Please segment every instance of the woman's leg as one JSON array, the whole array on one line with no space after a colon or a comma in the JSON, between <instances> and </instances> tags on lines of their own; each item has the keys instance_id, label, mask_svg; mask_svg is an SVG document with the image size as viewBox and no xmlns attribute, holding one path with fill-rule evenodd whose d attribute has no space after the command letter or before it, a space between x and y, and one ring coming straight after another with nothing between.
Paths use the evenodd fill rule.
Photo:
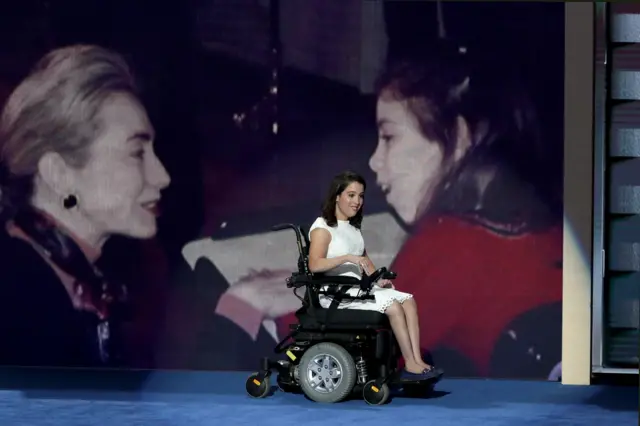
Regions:
<instances>
[{"instance_id":1,"label":"woman's leg","mask_svg":"<svg viewBox=\"0 0 640 426\"><path fill-rule=\"evenodd\" d=\"M416 361L409 334L406 320L404 310L398 302L394 301L387 309L385 313L389 318L391 326L400 347L401 352L405 361L405 369L409 372L417 374L421 374L425 368L420 363Z\"/></svg>"},{"instance_id":2,"label":"woman's leg","mask_svg":"<svg viewBox=\"0 0 640 426\"><path fill-rule=\"evenodd\" d=\"M423 361L420 346L420 338L419 321L417 309L417 305L413 297L411 297L403 302L401 306L404 312L409 336L411 343L412 351L415 361L425 369L431 368L431 366Z\"/></svg>"}]
</instances>

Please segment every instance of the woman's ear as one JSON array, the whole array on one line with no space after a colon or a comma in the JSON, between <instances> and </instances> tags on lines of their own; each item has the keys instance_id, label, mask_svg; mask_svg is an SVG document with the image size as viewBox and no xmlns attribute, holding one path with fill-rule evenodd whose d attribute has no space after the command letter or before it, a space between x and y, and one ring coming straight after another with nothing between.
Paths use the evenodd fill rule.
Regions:
<instances>
[{"instance_id":1,"label":"woman's ear","mask_svg":"<svg viewBox=\"0 0 640 426\"><path fill-rule=\"evenodd\" d=\"M38 169L37 173L40 180L54 192L62 197L65 197L74 191L72 191L73 183L72 170L58 153L52 152L48 152L43 155L38 162Z\"/></svg>"},{"instance_id":2,"label":"woman's ear","mask_svg":"<svg viewBox=\"0 0 640 426\"><path fill-rule=\"evenodd\" d=\"M457 162L461 160L470 148L472 144L472 138L468 123L462 116L458 116L456 120L456 146L454 154L454 161Z\"/></svg>"}]
</instances>

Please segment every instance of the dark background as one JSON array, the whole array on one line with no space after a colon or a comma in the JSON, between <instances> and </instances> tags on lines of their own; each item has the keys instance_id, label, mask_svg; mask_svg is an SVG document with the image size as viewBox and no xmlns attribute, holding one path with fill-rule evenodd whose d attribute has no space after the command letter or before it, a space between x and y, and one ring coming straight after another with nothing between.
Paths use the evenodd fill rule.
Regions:
<instances>
[{"instance_id":1,"label":"dark background","mask_svg":"<svg viewBox=\"0 0 640 426\"><path fill-rule=\"evenodd\" d=\"M214 199L221 217L239 211L271 209L275 192L284 192L285 178L293 175L314 188L304 188L310 201L324 191L325 181L307 176L331 176L344 165L361 170L369 169L365 164L354 163L347 152L328 163L317 158L316 152L330 149L323 135L346 129L369 128L374 112L374 100L350 87L291 69L284 70L281 80L280 135L274 139L264 132L238 131L230 118L236 112L247 109L266 92L270 69L241 62L203 48L196 31L198 12L207 1L87 0L26 0L20 3L7 2L0 6L0 101L41 55L52 48L75 43L94 43L115 49L130 60L143 87L145 104L157 129L159 154L172 176L172 185L166 192L160 238L166 247L175 253L186 241L210 231L204 225L213 219L204 204ZM564 14L561 6L502 2L498 7L490 2L446 2L442 4L446 22L447 36L461 43L487 52L487 62L494 61L496 67L512 67L538 98L543 122L552 135L561 135L563 105L546 95L562 89L562 80L557 77L557 65L563 62L564 47L557 41L562 39ZM436 1L392 1L385 4L385 20L389 43L389 57L428 50L437 37ZM259 179L264 172L270 173L270 183L260 183L262 189L268 186L269 199L264 203L227 201L236 191L253 191L246 183ZM558 137L549 143L550 170L561 170L562 139ZM349 152L358 150L360 163L368 158L363 149L373 152L375 139L361 147L345 147ZM383 209L380 197L369 197L368 209ZM294 150L304 146L308 162L303 155L293 160ZM301 189L291 188L289 196L302 196Z\"/></svg>"},{"instance_id":2,"label":"dark background","mask_svg":"<svg viewBox=\"0 0 640 426\"><path fill-rule=\"evenodd\" d=\"M240 129L233 123L232 114L246 109L262 97L268 88L269 69L247 63L204 49L195 29L199 11L206 1L80 0L4 2L0 7L0 103L39 57L52 48L77 43L91 43L109 47L127 56L143 86L143 98L157 131L157 151L172 177L172 185L163 196L163 213L157 242L139 243L118 238L110 241L104 253L128 275L142 261L152 269L152 280L142 276L137 290L146 321L142 327L139 365L172 368L172 364L160 365L153 350L159 337L153 325L162 320L173 291L166 277L181 257L180 250L186 242L206 236L229 237L263 232L276 222L306 223L317 216L318 206L330 177L344 168L360 170L371 183L375 180L366 163L375 147L374 98L360 94L357 89L292 69L284 70L281 77L280 132L276 138L263 129ZM447 35L470 48L486 51L487 61L501 70L509 67L522 78L536 98L548 136L549 172L562 176L563 88L564 35L564 5L529 3L445 2L443 6L447 24ZM384 6L390 57L404 54L426 52L437 37L436 2L391 2ZM387 209L380 191L371 184L367 198L367 214Z\"/></svg>"}]
</instances>

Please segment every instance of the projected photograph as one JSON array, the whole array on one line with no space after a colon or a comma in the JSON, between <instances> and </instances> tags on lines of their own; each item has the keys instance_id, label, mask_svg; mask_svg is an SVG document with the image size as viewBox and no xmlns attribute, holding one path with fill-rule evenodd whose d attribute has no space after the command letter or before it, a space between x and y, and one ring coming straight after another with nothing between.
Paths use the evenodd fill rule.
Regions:
<instances>
[{"instance_id":1,"label":"projected photograph","mask_svg":"<svg viewBox=\"0 0 640 426\"><path fill-rule=\"evenodd\" d=\"M284 283L297 266L298 254L293 231L270 231L273 224L292 223L309 229L319 216L333 177L349 169L364 178L362 234L370 262L396 271L395 290L412 294L418 308L420 348L424 361L443 369L447 376L558 379L561 373L563 96L564 65L564 6L550 3L327 1L205 0L196 8L171 1L154 12L116 0L97 12L78 6L85 19L70 19L67 5L52 4L24 12L10 28L16 34L35 21L30 51L19 36L2 39L0 75L0 204L2 264L0 309L1 365L253 371L288 332L302 303Z\"/></svg>"}]
</instances>

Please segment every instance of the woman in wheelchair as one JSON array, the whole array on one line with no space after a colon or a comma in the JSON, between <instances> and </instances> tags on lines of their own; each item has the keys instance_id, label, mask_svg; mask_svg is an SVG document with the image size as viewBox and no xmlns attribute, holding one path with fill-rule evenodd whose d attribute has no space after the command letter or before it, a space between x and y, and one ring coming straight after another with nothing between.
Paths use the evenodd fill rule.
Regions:
<instances>
[{"instance_id":1,"label":"woman in wheelchair","mask_svg":"<svg viewBox=\"0 0 640 426\"><path fill-rule=\"evenodd\" d=\"M361 279L363 273L369 275L375 271L375 267L367 255L363 238L360 230L363 217L363 206L366 183L363 177L351 172L344 172L334 177L322 208L322 216L316 219L310 229L309 267L311 272L337 276L349 276ZM423 361L420 351L420 341L419 322L416 303L412 295L395 290L390 280L381 280L370 290L375 299L362 300L358 299L341 302L337 309L353 309L378 311L387 315L403 356L405 365L404 375L415 379L430 378L442 374L437 369ZM327 309L331 302L331 296L321 294L320 305ZM361 289L353 288L347 293L351 296L357 296Z\"/></svg>"}]
</instances>

